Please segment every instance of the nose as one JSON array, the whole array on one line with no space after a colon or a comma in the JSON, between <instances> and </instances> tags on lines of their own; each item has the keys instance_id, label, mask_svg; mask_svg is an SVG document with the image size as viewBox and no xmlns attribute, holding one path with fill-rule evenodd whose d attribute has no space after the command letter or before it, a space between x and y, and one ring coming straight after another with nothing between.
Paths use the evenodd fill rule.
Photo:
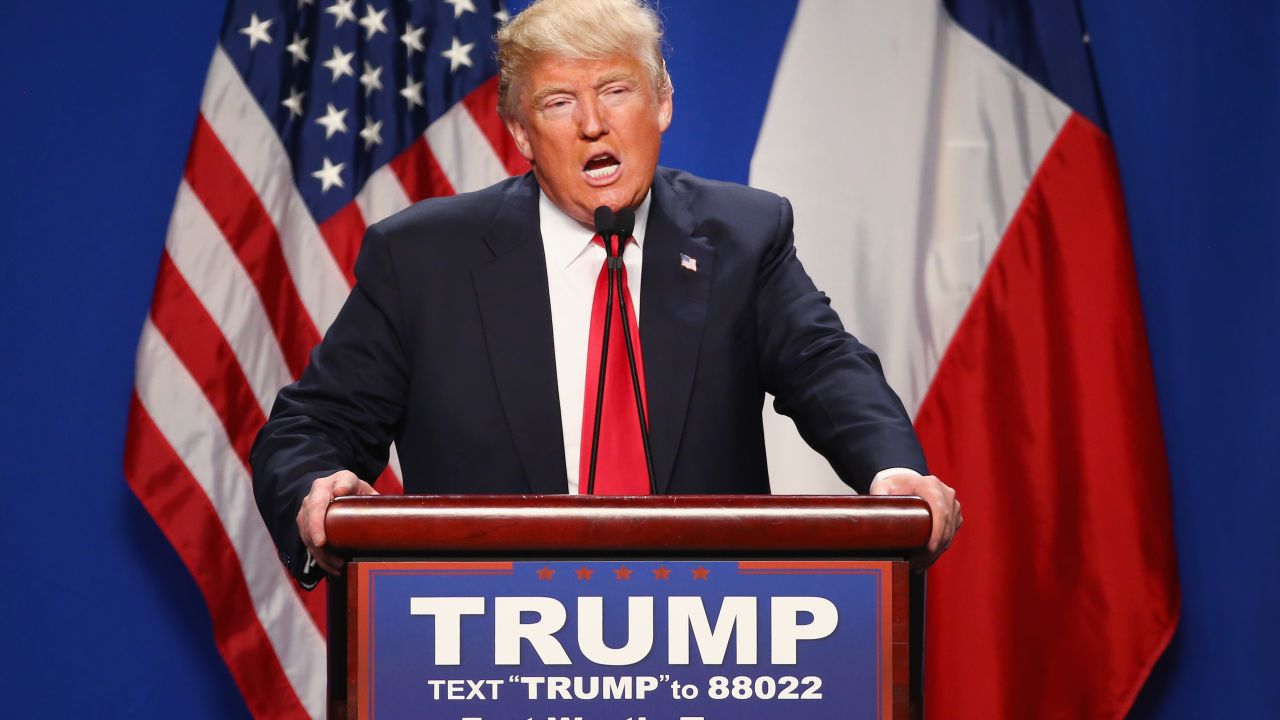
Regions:
<instances>
[{"instance_id":1,"label":"nose","mask_svg":"<svg viewBox=\"0 0 1280 720\"><path fill-rule=\"evenodd\" d=\"M587 140L594 140L610 132L604 108L597 98L587 97L578 103L578 124L580 136Z\"/></svg>"}]
</instances>

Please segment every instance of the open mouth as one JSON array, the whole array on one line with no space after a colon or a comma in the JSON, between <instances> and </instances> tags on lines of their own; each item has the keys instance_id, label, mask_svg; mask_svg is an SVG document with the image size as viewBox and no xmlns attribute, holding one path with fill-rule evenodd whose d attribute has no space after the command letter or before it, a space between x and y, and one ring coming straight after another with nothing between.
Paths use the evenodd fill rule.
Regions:
<instances>
[{"instance_id":1,"label":"open mouth","mask_svg":"<svg viewBox=\"0 0 1280 720\"><path fill-rule=\"evenodd\" d=\"M584 167L584 171L587 176L594 180L602 180L607 179L616 173L620 167L620 162L611 153L602 153L591 158Z\"/></svg>"}]
</instances>

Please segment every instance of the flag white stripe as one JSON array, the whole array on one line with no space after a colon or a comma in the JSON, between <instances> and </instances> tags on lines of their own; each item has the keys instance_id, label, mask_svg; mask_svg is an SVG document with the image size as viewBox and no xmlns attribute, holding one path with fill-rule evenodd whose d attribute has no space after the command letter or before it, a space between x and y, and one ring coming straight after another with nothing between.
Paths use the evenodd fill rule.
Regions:
<instances>
[{"instance_id":1,"label":"flag white stripe","mask_svg":"<svg viewBox=\"0 0 1280 720\"><path fill-rule=\"evenodd\" d=\"M218 416L191 375L148 317L143 329L137 359L136 392L143 407L206 494L236 552L257 618L271 643L285 673L307 712L314 718L325 715L325 642L307 613L278 560L271 540L254 507L252 484L245 467L238 460Z\"/></svg>"},{"instance_id":2,"label":"flag white stripe","mask_svg":"<svg viewBox=\"0 0 1280 720\"><path fill-rule=\"evenodd\" d=\"M411 203L403 186L388 163L372 173L355 198L355 202L367 227L408 207Z\"/></svg>"},{"instance_id":3,"label":"flag white stripe","mask_svg":"<svg viewBox=\"0 0 1280 720\"><path fill-rule=\"evenodd\" d=\"M300 297L318 331L323 334L336 316L349 291L346 280L295 185L288 155L274 129L220 45L214 52L201 105L201 112L258 196L276 228L287 264Z\"/></svg>"},{"instance_id":4,"label":"flag white stripe","mask_svg":"<svg viewBox=\"0 0 1280 720\"><path fill-rule=\"evenodd\" d=\"M847 327L880 354L887 378L914 417L945 350L1037 168L1070 113L1069 108L952 22L939 3L886 3L875 0L801 0L780 64L751 167L751 184L789 196L796 209L796 249L818 286L826 291ZM800 442L790 422L767 409L765 419L771 472L777 492L837 492L844 488L827 463ZM835 67L856 69L814 94L813 78Z\"/></svg>"},{"instance_id":5,"label":"flag white stripe","mask_svg":"<svg viewBox=\"0 0 1280 720\"><path fill-rule=\"evenodd\" d=\"M456 103L447 112L432 123L424 133L433 154L456 193L473 191L487 187L508 177L508 173L489 142L463 103Z\"/></svg>"},{"instance_id":6,"label":"flag white stripe","mask_svg":"<svg viewBox=\"0 0 1280 720\"><path fill-rule=\"evenodd\" d=\"M175 266L223 334L243 371L264 414L268 414L278 390L293 379L253 282L204 206L186 181L180 185L170 223L166 248Z\"/></svg>"}]
</instances>

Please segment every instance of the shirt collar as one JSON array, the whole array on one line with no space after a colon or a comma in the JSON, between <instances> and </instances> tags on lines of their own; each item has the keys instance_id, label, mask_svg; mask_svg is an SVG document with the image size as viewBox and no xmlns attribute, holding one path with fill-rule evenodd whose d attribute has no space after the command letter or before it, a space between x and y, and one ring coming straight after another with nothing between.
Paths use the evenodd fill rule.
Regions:
<instances>
[{"instance_id":1,"label":"shirt collar","mask_svg":"<svg viewBox=\"0 0 1280 720\"><path fill-rule=\"evenodd\" d=\"M591 245L594 232L584 227L554 204L545 193L539 190L539 223L545 251L556 267L567 268ZM632 234L638 247L642 249L651 202L652 190L650 190L635 211L635 226Z\"/></svg>"}]
</instances>

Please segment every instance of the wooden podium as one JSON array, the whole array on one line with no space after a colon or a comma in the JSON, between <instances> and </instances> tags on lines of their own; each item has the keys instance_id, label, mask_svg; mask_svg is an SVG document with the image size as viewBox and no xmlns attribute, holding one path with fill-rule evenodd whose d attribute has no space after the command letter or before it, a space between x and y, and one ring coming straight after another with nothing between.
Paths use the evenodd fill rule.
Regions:
<instances>
[{"instance_id":1,"label":"wooden podium","mask_svg":"<svg viewBox=\"0 0 1280 720\"><path fill-rule=\"evenodd\" d=\"M331 505L324 522L329 545L349 562L342 578L329 582L329 718L370 717L374 714L356 701L362 678L361 619L372 596L361 588L371 568L405 566L406 561L448 562L513 561L544 562L606 560L625 563L733 560L766 565L786 560L811 562L870 561L884 569L886 606L878 610L886 627L884 697L892 699L877 706L876 717L906 718L920 715L923 575L910 573L909 560L922 553L930 534L931 520L928 504L915 497L831 496L656 496L622 497L549 495L473 496L340 497Z\"/></svg>"}]
</instances>

